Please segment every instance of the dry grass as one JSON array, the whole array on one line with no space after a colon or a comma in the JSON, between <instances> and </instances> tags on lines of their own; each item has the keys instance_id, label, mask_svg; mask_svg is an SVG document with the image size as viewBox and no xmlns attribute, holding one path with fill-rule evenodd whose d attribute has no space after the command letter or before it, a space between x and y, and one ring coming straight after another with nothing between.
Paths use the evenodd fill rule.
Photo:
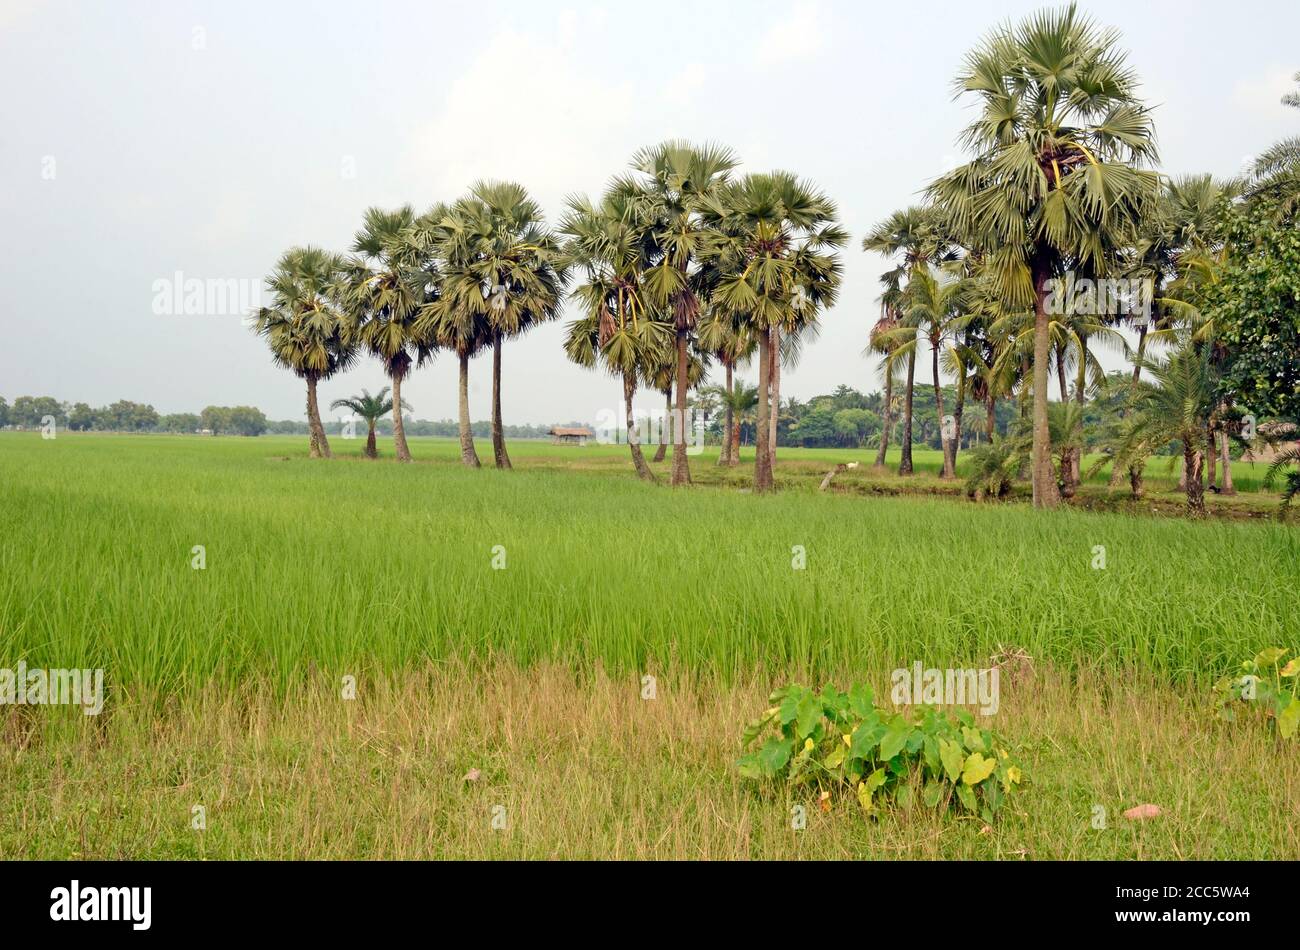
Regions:
<instances>
[{"instance_id":1,"label":"dry grass","mask_svg":"<svg viewBox=\"0 0 1300 950\"><path fill-rule=\"evenodd\" d=\"M736 776L740 726L763 706L772 679L729 684L685 675L661 675L655 700L642 700L639 681L542 664L526 670L501 662L484 668L434 667L377 682L361 681L356 701L341 700L338 684L323 682L278 699L274 690L215 690L184 702L119 701L98 721L67 709L8 709L0 762L0 857L65 858L921 858L1300 858L1300 832L1291 818L1300 795L1300 760L1257 725L1219 723L1207 712L1201 691L1028 667L1003 679L1002 708L990 724L1008 738L1026 765L1031 784L991 827L915 809L869 823L847 795L823 813L808 790L759 789ZM1166 815L1139 825L1122 819L1120 812L1143 801L1156 803ZM807 828L791 830L791 808L806 805ZM207 830L191 829L193 805L206 806ZM1107 830L1091 828L1094 804L1108 809ZM507 828L493 830L493 808L504 805ZM887 670L868 678L883 687Z\"/></svg>"}]
</instances>

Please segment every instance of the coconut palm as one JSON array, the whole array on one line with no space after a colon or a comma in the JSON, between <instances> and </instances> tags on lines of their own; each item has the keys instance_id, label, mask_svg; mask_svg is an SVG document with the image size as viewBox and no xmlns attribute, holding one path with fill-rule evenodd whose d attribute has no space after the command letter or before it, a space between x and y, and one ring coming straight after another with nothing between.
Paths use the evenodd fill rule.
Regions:
<instances>
[{"instance_id":1,"label":"coconut palm","mask_svg":"<svg viewBox=\"0 0 1300 950\"><path fill-rule=\"evenodd\" d=\"M317 384L346 368L355 360L355 325L339 300L344 293L342 278L344 262L339 256L314 247L293 247L282 255L267 283L271 296L271 306L259 308L252 316L254 330L266 339L277 364L292 371L306 382L310 453L311 458L331 457L331 450L320 417L317 399Z\"/></svg>"},{"instance_id":2,"label":"coconut palm","mask_svg":"<svg viewBox=\"0 0 1300 950\"><path fill-rule=\"evenodd\" d=\"M411 462L401 411L401 387L412 366L421 364L433 356L437 345L415 328L421 309L438 296L438 278L435 262L414 239L415 213L409 204L390 211L372 207L365 212L362 230L357 232L353 246L354 256L347 261L348 307L359 326L358 340L381 361L391 381L395 454L399 462Z\"/></svg>"},{"instance_id":3,"label":"coconut palm","mask_svg":"<svg viewBox=\"0 0 1300 950\"><path fill-rule=\"evenodd\" d=\"M956 259L957 249L948 238L937 209L923 206L912 206L893 213L874 227L862 240L862 250L880 254L893 262L894 266L879 277L884 289L880 298L882 316L876 336L886 360L885 372L887 384L895 372L904 372L903 427L899 475L912 475L913 407L916 360L916 347L898 351L899 335L894 332L901 326L903 313L906 308L906 279L918 264L943 264ZM884 465L883 452L878 455L878 464ZM895 364L905 364L905 371L900 371Z\"/></svg>"},{"instance_id":4,"label":"coconut palm","mask_svg":"<svg viewBox=\"0 0 1300 950\"><path fill-rule=\"evenodd\" d=\"M696 326L703 296L697 269L709 233L700 213L705 202L712 201L738 162L728 149L712 145L698 146L682 141L669 141L637 151L630 163L638 177L616 181L614 187L642 205L652 244L653 262L644 275L643 290L651 306L671 316L675 336L676 368L675 378L676 420L671 484L676 486L690 483L689 465L685 449L690 342Z\"/></svg>"},{"instance_id":5,"label":"coconut palm","mask_svg":"<svg viewBox=\"0 0 1300 950\"><path fill-rule=\"evenodd\" d=\"M376 425L379 419L394 408L393 399L389 396L390 388L386 386L373 395L363 388L361 395L337 399L331 403L331 410L348 409L358 417L366 421L368 426L367 440L364 452L365 457L372 459L377 458ZM409 411L413 408L408 401L401 407L401 411Z\"/></svg>"},{"instance_id":6,"label":"coconut palm","mask_svg":"<svg viewBox=\"0 0 1300 950\"><path fill-rule=\"evenodd\" d=\"M563 263L576 269L583 278L572 294L583 315L566 326L565 351L570 359L582 366L599 366L621 379L629 448L638 477L657 482L643 455L632 405L640 374L653 353L671 345L674 328L650 304L643 289L644 276L654 259L655 250L644 213L644 203L617 186L609 190L598 204L585 197L572 197L559 229L564 236Z\"/></svg>"},{"instance_id":7,"label":"coconut palm","mask_svg":"<svg viewBox=\"0 0 1300 950\"><path fill-rule=\"evenodd\" d=\"M1033 307L1035 314L1033 368L1033 473L1035 506L1050 507L1059 501L1052 466L1047 412L1050 332L1046 303L1050 281L1074 270L1101 275L1117 249L1132 245L1140 223L1158 194L1158 175L1142 166L1157 159L1151 116L1137 96L1137 78L1118 46L1119 33L1098 28L1072 6L1036 14L1017 25L998 28L968 56L956 80L958 94L973 93L981 100L981 113L963 134L963 144L974 151L975 159L936 180L928 195L945 209L964 244L985 252L998 293L1013 307Z\"/></svg>"},{"instance_id":8,"label":"coconut palm","mask_svg":"<svg viewBox=\"0 0 1300 950\"><path fill-rule=\"evenodd\" d=\"M834 203L812 185L787 172L749 175L722 188L706 205L705 219L713 230L709 265L704 269L715 306L742 319L759 341L759 402L757 410L758 440L754 489L762 493L773 489L773 458L769 413L779 409L779 393L770 392L773 361L780 358L782 336L796 336L816 321L820 311L834 303L842 270L837 250L848 238L839 226Z\"/></svg>"}]
</instances>

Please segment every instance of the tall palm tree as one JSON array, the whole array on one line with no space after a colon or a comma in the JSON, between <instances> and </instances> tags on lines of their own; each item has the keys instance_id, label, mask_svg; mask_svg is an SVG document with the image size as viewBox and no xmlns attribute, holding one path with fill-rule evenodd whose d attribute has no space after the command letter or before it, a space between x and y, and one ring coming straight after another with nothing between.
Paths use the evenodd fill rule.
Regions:
<instances>
[{"instance_id":1,"label":"tall palm tree","mask_svg":"<svg viewBox=\"0 0 1300 950\"><path fill-rule=\"evenodd\" d=\"M254 330L266 339L277 364L292 371L306 382L310 453L311 458L331 457L331 451L320 417L317 399L317 384L349 366L355 359L355 325L340 302L344 289L341 277L345 262L338 256L314 247L293 247L282 255L267 282L272 304L257 310L252 317Z\"/></svg>"},{"instance_id":2,"label":"tall palm tree","mask_svg":"<svg viewBox=\"0 0 1300 950\"><path fill-rule=\"evenodd\" d=\"M566 326L565 353L580 366L600 366L621 379L629 448L635 470L642 480L658 481L645 460L640 443L632 404L640 375L653 353L666 347L673 341L673 327L651 306L643 289L644 275L653 262L655 250L644 213L644 204L617 187L610 189L598 204L585 197L571 197L559 230L565 237L563 263L577 269L584 279L572 293L583 315Z\"/></svg>"},{"instance_id":3,"label":"tall palm tree","mask_svg":"<svg viewBox=\"0 0 1300 950\"><path fill-rule=\"evenodd\" d=\"M837 250L847 241L847 235L837 222L837 211L832 201L815 187L787 172L748 175L736 182L729 182L706 206L706 220L713 231L709 264L704 270L714 305L743 319L759 341L759 369L758 440L755 474L755 491L772 491L774 453L768 413L780 410L769 387L774 359L779 359L783 335L795 337L816 321L821 310L835 303L842 268Z\"/></svg>"},{"instance_id":4,"label":"tall palm tree","mask_svg":"<svg viewBox=\"0 0 1300 950\"><path fill-rule=\"evenodd\" d=\"M893 350L889 334L898 327L894 307L885 303L882 298L880 316L873 325L869 335L868 345L863 355L881 354L882 358L881 374L883 378L884 392L881 415L882 419L882 428L875 464L876 468L884 468L893 422L893 389L896 375L895 362L890 359Z\"/></svg>"},{"instance_id":5,"label":"tall palm tree","mask_svg":"<svg viewBox=\"0 0 1300 950\"><path fill-rule=\"evenodd\" d=\"M402 419L401 385L413 365L420 365L435 354L435 344L415 328L421 309L438 296L438 276L435 262L414 238L415 213L409 204L390 211L371 207L365 212L362 229L357 232L353 245L354 256L347 261L348 306L360 326L358 339L383 365L389 377L392 391L395 454L399 463L412 461Z\"/></svg>"},{"instance_id":6,"label":"tall palm tree","mask_svg":"<svg viewBox=\"0 0 1300 950\"><path fill-rule=\"evenodd\" d=\"M965 368L955 354L959 334L969 322L966 299L970 292L970 282L958 272L946 272L918 264L909 279L908 307L900 332L919 333L929 344L932 366L932 381L940 430L943 461L941 477L947 479L955 478L956 453L953 446L958 434L950 431L944 422L946 413L939 365L944 354L948 354L950 364L957 373L964 397Z\"/></svg>"},{"instance_id":7,"label":"tall palm tree","mask_svg":"<svg viewBox=\"0 0 1300 950\"><path fill-rule=\"evenodd\" d=\"M644 289L652 306L671 315L675 337L676 363L676 420L671 485L678 486L691 482L685 444L689 363L688 349L701 307L701 291L697 267L709 232L700 217L703 204L713 199L738 161L728 149L712 145L698 146L679 140L669 141L637 151L630 164L639 177L614 183L646 206L655 259L645 276Z\"/></svg>"},{"instance_id":8,"label":"tall palm tree","mask_svg":"<svg viewBox=\"0 0 1300 950\"><path fill-rule=\"evenodd\" d=\"M373 395L363 388L361 395L337 399L332 402L330 408L334 410L346 408L368 423L367 441L364 452L365 457L372 459L377 458L376 425L379 419L394 408L393 399L389 396L390 388L386 386ZM401 407L402 411L408 411L413 408L409 402Z\"/></svg>"},{"instance_id":9,"label":"tall palm tree","mask_svg":"<svg viewBox=\"0 0 1300 950\"><path fill-rule=\"evenodd\" d=\"M1101 274L1117 248L1130 246L1141 221L1158 194L1158 175L1140 166L1156 161L1157 154L1150 114L1137 95L1138 80L1119 47L1119 33L1096 27L1072 5L1034 15L1017 25L999 27L969 54L956 80L958 94L973 93L981 100L981 113L963 134L963 144L974 151L975 159L936 180L928 194L945 208L965 243L986 253L999 294L1015 307L1033 305L1035 316L1033 370L1033 478L1035 506L1051 507L1059 501L1052 464L1047 410L1050 319L1046 306L1050 281L1076 269Z\"/></svg>"},{"instance_id":10,"label":"tall palm tree","mask_svg":"<svg viewBox=\"0 0 1300 950\"><path fill-rule=\"evenodd\" d=\"M911 206L895 212L875 226L862 240L863 251L878 253L890 260L894 265L879 278L884 289L881 296L882 320L886 325L876 336L884 348L886 380L890 379L900 361L905 362L902 446L899 475L912 475L913 407L916 360L916 346L900 350L901 336L894 332L900 327L907 300L906 279L918 265L930 263L943 264L956 259L957 249L948 238L938 210L932 207ZM885 458L880 454L878 460L882 466Z\"/></svg>"},{"instance_id":11,"label":"tall palm tree","mask_svg":"<svg viewBox=\"0 0 1300 950\"><path fill-rule=\"evenodd\" d=\"M558 317L566 275L559 261L560 249L556 237L546 228L540 207L522 186L512 182L479 182L440 219L422 218L419 228L421 241L436 248L443 267L443 299L473 317L472 322L486 322L486 335L493 349L491 430L495 465L499 468L511 468L504 440L500 405L502 345L505 340L522 334L535 325ZM468 426L467 391L462 422L462 441ZM439 326L447 324L444 318L434 319ZM470 441L467 456L474 451Z\"/></svg>"}]
</instances>

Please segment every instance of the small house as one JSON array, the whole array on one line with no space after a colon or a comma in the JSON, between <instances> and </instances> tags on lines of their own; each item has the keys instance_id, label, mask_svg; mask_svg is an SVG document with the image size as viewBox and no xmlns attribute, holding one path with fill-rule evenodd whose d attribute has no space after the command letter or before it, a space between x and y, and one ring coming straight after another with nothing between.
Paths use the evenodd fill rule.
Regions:
<instances>
[{"instance_id":1,"label":"small house","mask_svg":"<svg viewBox=\"0 0 1300 950\"><path fill-rule=\"evenodd\" d=\"M551 441L553 445L570 445L585 446L594 435L594 431L586 427L557 427L550 428L548 434L552 437Z\"/></svg>"}]
</instances>

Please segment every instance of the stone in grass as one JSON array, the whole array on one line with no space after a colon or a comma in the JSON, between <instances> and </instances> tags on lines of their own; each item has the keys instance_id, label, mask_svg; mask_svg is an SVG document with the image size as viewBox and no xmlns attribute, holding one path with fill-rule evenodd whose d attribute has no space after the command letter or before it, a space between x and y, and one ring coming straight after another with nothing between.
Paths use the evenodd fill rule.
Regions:
<instances>
[{"instance_id":1,"label":"stone in grass","mask_svg":"<svg viewBox=\"0 0 1300 950\"><path fill-rule=\"evenodd\" d=\"M1126 819L1136 821L1154 818L1161 816L1162 810L1156 805L1148 803L1139 805L1125 811L1123 815Z\"/></svg>"}]
</instances>

